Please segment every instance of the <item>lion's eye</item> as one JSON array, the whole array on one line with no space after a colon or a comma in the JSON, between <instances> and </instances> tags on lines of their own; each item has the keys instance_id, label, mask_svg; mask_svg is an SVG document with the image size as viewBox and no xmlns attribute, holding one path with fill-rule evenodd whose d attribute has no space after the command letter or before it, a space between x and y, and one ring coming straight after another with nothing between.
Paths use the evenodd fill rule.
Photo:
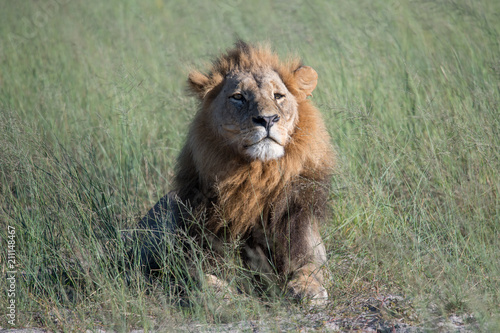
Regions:
<instances>
[{"instance_id":1,"label":"lion's eye","mask_svg":"<svg viewBox=\"0 0 500 333\"><path fill-rule=\"evenodd\" d=\"M274 94L274 99L278 101L282 100L285 96L285 95L277 93Z\"/></svg>"},{"instance_id":2,"label":"lion's eye","mask_svg":"<svg viewBox=\"0 0 500 333\"><path fill-rule=\"evenodd\" d=\"M237 94L232 95L230 98L237 101L244 101L245 99L243 95L239 93L235 93Z\"/></svg>"}]
</instances>

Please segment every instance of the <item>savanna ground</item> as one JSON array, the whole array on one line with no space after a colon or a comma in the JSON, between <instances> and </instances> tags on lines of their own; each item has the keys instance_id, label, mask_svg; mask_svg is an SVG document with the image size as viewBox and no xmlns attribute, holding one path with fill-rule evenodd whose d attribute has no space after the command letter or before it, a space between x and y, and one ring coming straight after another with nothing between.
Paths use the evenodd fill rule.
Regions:
<instances>
[{"instance_id":1,"label":"savanna ground","mask_svg":"<svg viewBox=\"0 0 500 333\"><path fill-rule=\"evenodd\" d=\"M35 327L58 331L90 330L125 331L139 329L163 331L217 329L253 330L348 329L363 328L361 321L375 321L379 327L403 329L407 325L425 330L457 330L500 331L500 2L495 0L377 1L259 1L227 0L219 2L58 0L18 1L0 0L0 251L1 267L0 328ZM290 304L280 297L229 296L229 301L193 285L181 298L175 285L186 281L147 280L134 265L124 273L121 264L129 248L120 233L133 229L138 218L169 190L175 160L197 105L184 91L188 69L201 66L219 52L231 46L236 38L252 41L268 40L280 54L297 53L320 74L313 101L322 111L340 160L331 195L332 217L322 229L329 256L327 287L332 300L323 310ZM9 239L15 252L15 296L7 296L12 280L8 280ZM166 259L166 270L179 277L183 262ZM15 325L8 324L10 300L15 299ZM238 271L238 267L221 267L225 270Z\"/></svg>"}]
</instances>

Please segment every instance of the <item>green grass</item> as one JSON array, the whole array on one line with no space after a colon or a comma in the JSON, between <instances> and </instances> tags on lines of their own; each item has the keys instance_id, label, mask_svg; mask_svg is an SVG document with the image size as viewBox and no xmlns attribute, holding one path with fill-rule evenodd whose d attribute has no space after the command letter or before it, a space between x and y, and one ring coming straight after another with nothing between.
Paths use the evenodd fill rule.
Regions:
<instances>
[{"instance_id":1,"label":"green grass","mask_svg":"<svg viewBox=\"0 0 500 333\"><path fill-rule=\"evenodd\" d=\"M217 4L187 4L181 1L1 1L0 22L0 221L2 276L7 275L7 226L15 226L17 270L16 281L17 327L33 326L59 330L106 328L124 332L134 327L167 330L187 322L217 323L270 318L286 311L280 300L240 296L226 305L216 295L206 295L195 288L185 297L188 304L179 307L177 290L163 279L147 281L134 266L126 276L120 266L127 248L119 232L134 228L135 221L169 190L175 159L185 139L186 129L196 110L196 102L185 94L185 81L190 67L203 67L211 58L232 45L237 37L250 41L270 41L281 55L297 54L321 76L313 100L323 113L339 157L332 195L332 218L322 229L330 257L328 286L332 301L329 311L346 307L353 297L400 293L411 300L414 322L423 325L454 313L472 313L480 330L493 331L500 328L500 9L499 1L440 0L436 1L280 1L276 2L231 0ZM7 290L7 278L0 278L0 289ZM1 297L0 307L6 310L8 298ZM11 328L3 315L0 326Z\"/></svg>"}]
</instances>

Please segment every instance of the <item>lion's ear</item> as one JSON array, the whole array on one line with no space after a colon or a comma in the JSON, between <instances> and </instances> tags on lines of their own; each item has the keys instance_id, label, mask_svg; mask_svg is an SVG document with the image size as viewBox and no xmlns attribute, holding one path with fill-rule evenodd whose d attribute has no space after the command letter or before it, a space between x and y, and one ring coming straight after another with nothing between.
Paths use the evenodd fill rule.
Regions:
<instances>
[{"instance_id":1,"label":"lion's ear","mask_svg":"<svg viewBox=\"0 0 500 333\"><path fill-rule=\"evenodd\" d=\"M312 95L312 92L315 88L317 84L318 75L316 71L312 67L306 66L302 66L294 71L294 76L296 80L298 87L301 91L301 92L305 94L304 98Z\"/></svg>"},{"instance_id":2,"label":"lion's ear","mask_svg":"<svg viewBox=\"0 0 500 333\"><path fill-rule=\"evenodd\" d=\"M197 71L193 71L189 74L188 79L189 89L201 99L205 96L207 88L207 86L209 82L209 78L205 75Z\"/></svg>"}]
</instances>

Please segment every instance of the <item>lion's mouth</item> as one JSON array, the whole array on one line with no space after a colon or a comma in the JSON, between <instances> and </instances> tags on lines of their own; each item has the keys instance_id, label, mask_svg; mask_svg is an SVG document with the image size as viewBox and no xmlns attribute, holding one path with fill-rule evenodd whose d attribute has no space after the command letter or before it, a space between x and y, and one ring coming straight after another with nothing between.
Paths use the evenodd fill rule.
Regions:
<instances>
[{"instance_id":1,"label":"lion's mouth","mask_svg":"<svg viewBox=\"0 0 500 333\"><path fill-rule=\"evenodd\" d=\"M279 158L284 155L284 147L279 141L272 137L266 136L255 142L251 144L244 146L244 150L246 155L253 159L258 159L263 161L267 161Z\"/></svg>"},{"instance_id":2,"label":"lion's mouth","mask_svg":"<svg viewBox=\"0 0 500 333\"><path fill-rule=\"evenodd\" d=\"M283 146L281 142L269 135L268 135L253 143L245 145L242 147L246 149L259 144L267 142L278 144L278 145Z\"/></svg>"}]
</instances>

